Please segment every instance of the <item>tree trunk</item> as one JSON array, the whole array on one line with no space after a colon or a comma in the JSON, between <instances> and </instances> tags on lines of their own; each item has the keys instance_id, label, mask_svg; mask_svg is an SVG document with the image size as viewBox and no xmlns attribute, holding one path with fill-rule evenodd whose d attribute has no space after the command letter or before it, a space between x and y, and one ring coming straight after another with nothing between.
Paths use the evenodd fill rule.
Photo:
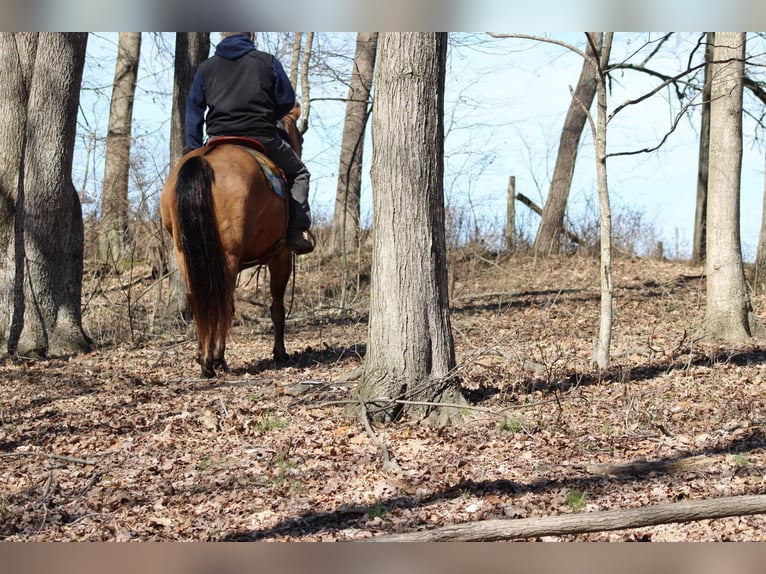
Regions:
<instances>
[{"instance_id":1,"label":"tree trunk","mask_svg":"<svg viewBox=\"0 0 766 574\"><path fill-rule=\"evenodd\" d=\"M707 275L706 330L711 337L734 343L747 341L752 334L749 318L751 307L746 289L740 243L740 188L742 153L742 128L745 33L715 32L714 62L712 68L710 139L711 143L708 188L706 276Z\"/></svg>"},{"instance_id":2,"label":"tree trunk","mask_svg":"<svg viewBox=\"0 0 766 574\"><path fill-rule=\"evenodd\" d=\"M83 227L80 203L71 176L79 95L88 33L43 33L36 42L16 37L18 52L13 58L22 62L23 73L4 77L4 82L25 84L26 63L34 62L27 89L17 85L5 89L25 97L26 113L12 118L7 123L20 123L23 127L16 126L10 131L23 134L16 167L19 176L13 211L14 239L8 246L4 259L7 271L13 269L12 299L3 299L4 316L11 316L10 324L3 324L9 354L28 356L62 356L90 349L90 341L83 331L81 321L81 301L83 253ZM0 145L4 151L9 142L3 139Z\"/></svg>"},{"instance_id":3,"label":"tree trunk","mask_svg":"<svg viewBox=\"0 0 766 574\"><path fill-rule=\"evenodd\" d=\"M293 87L297 86L300 59L303 36L303 32L296 32L294 37L291 58L291 63L289 75L290 82Z\"/></svg>"},{"instance_id":4,"label":"tree trunk","mask_svg":"<svg viewBox=\"0 0 766 574\"><path fill-rule=\"evenodd\" d=\"M443 157L444 135L443 117L447 40L447 33L387 33L379 38L380 52L375 75L376 95L373 107L373 153L372 170L374 230L371 302L365 370L359 389L361 399L370 405L371 413L376 419L391 420L400 416L429 417L434 424L446 424L452 416L459 416L458 409L391 402L397 399L435 403L444 402L465 404L456 380L451 377L455 362L448 303L443 185Z\"/></svg>"},{"instance_id":5,"label":"tree trunk","mask_svg":"<svg viewBox=\"0 0 766 574\"><path fill-rule=\"evenodd\" d=\"M596 352L596 362L599 368L605 369L609 366L613 312L612 249L612 226L606 162L607 156L607 99L606 72L611 48L613 33L609 32L606 37L600 58L600 67L598 85L598 103L596 144L597 177L600 214L600 277L601 287L600 310L600 324Z\"/></svg>"},{"instance_id":6,"label":"tree trunk","mask_svg":"<svg viewBox=\"0 0 766 574\"><path fill-rule=\"evenodd\" d=\"M105 167L101 208L101 218L97 256L98 261L103 264L116 265L126 257L129 251L128 240L128 219L129 205L128 196L132 119L141 43L141 32L120 32L118 38L118 47L110 109L108 132L106 142Z\"/></svg>"},{"instance_id":7,"label":"tree trunk","mask_svg":"<svg viewBox=\"0 0 766 574\"><path fill-rule=\"evenodd\" d=\"M208 57L210 49L210 32L177 32L176 37L175 50L172 119L170 138L170 165L174 165L181 159L185 145L184 137L186 101L198 66Z\"/></svg>"},{"instance_id":8,"label":"tree trunk","mask_svg":"<svg viewBox=\"0 0 766 574\"><path fill-rule=\"evenodd\" d=\"M356 49L346 110L342 140L338 181L333 220L332 244L335 254L346 254L355 248L359 239L360 203L364 138L368 115L368 105L372 84L377 46L377 33L359 32L357 36Z\"/></svg>"},{"instance_id":9,"label":"tree trunk","mask_svg":"<svg viewBox=\"0 0 766 574\"><path fill-rule=\"evenodd\" d=\"M652 526L671 523L681 523L702 520L759 514L766 514L766 495L745 495L706 500L691 500L623 510L615 510L525 519L495 519L463 524L450 525L432 530L377 537L369 540L375 542L466 542L495 541L600 532Z\"/></svg>"},{"instance_id":10,"label":"tree trunk","mask_svg":"<svg viewBox=\"0 0 766 574\"><path fill-rule=\"evenodd\" d=\"M565 212L574 172L581 135L587 119L587 115L597 90L597 71L589 60L585 59L577 85L565 119L551 183L533 248L536 255L546 255L559 252ZM591 32L587 34L593 42L589 42L585 53L594 58L598 58L602 45L602 33Z\"/></svg>"},{"instance_id":11,"label":"tree trunk","mask_svg":"<svg viewBox=\"0 0 766 574\"><path fill-rule=\"evenodd\" d=\"M710 136L710 108L711 86L711 71L715 34L714 32L708 32L705 56L706 61L704 75L704 84L702 94L701 118L697 192L691 264L696 265L703 264L705 260L706 240L706 218Z\"/></svg>"},{"instance_id":12,"label":"tree trunk","mask_svg":"<svg viewBox=\"0 0 766 574\"><path fill-rule=\"evenodd\" d=\"M513 253L516 249L516 236L515 213L516 185L515 180L515 176L510 176L508 185L507 198L506 223L505 233L506 239L506 247L507 251Z\"/></svg>"},{"instance_id":13,"label":"tree trunk","mask_svg":"<svg viewBox=\"0 0 766 574\"><path fill-rule=\"evenodd\" d=\"M181 159L185 145L184 140L186 100L191 87L196 70L200 63L208 57L210 49L210 32L178 32L176 36L176 44L174 68L174 81L171 130L170 137L170 166L174 165ZM185 285L177 266L176 258L168 255L173 252L170 237L163 233L164 243L162 251L164 255L163 260L169 273L169 282L168 305L165 312L168 317L190 320L192 315L188 305Z\"/></svg>"}]
</instances>

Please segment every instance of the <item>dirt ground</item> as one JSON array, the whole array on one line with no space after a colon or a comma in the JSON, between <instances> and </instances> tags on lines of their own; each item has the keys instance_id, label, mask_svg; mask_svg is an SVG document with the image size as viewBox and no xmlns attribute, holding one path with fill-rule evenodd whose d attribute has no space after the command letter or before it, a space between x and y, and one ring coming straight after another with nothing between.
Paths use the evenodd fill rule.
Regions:
<instances>
[{"instance_id":1,"label":"dirt ground","mask_svg":"<svg viewBox=\"0 0 766 574\"><path fill-rule=\"evenodd\" d=\"M271 331L262 276L242 276L238 292L237 317L226 354L231 372L209 381L199 378L192 327L159 322L163 285L141 267L106 280L88 276L84 297L85 325L99 345L95 352L65 360L0 361L0 539L11 541L232 541L241 540L324 541L351 540L493 518L516 519L639 507L667 502L766 493L766 346L721 348L701 339L705 300L703 270L679 263L619 258L615 263L615 319L610 370L599 372L591 360L599 309L598 262L582 256L538 261L529 256L500 258L485 254L454 260L450 277L453 331L462 385L471 405L461 426L436 429L409 420L374 427L399 469L384 472L382 454L360 421L345 415L365 353L368 273L358 276L359 292L340 310L339 263L314 254L300 259L286 340L291 363L277 370L271 360ZM543 539L547 540L766 541L766 515L757 515ZM754 296L755 311L764 319L764 299Z\"/></svg>"}]
</instances>

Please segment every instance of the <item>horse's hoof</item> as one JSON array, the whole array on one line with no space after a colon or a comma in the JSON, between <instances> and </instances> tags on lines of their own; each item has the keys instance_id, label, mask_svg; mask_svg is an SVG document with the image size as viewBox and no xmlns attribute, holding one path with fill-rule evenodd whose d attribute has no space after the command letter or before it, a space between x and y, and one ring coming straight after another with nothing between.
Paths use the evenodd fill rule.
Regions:
<instances>
[{"instance_id":1,"label":"horse's hoof","mask_svg":"<svg viewBox=\"0 0 766 574\"><path fill-rule=\"evenodd\" d=\"M221 359L214 362L213 366L214 370L220 370L227 373L229 372L229 368L227 363L225 359Z\"/></svg>"},{"instance_id":2,"label":"horse's hoof","mask_svg":"<svg viewBox=\"0 0 766 574\"><path fill-rule=\"evenodd\" d=\"M277 366L283 365L289 362L289 355L284 351L274 351L274 360Z\"/></svg>"},{"instance_id":3,"label":"horse's hoof","mask_svg":"<svg viewBox=\"0 0 766 574\"><path fill-rule=\"evenodd\" d=\"M212 378L216 375L215 371L212 367L203 365L201 370L201 374L202 378Z\"/></svg>"}]
</instances>

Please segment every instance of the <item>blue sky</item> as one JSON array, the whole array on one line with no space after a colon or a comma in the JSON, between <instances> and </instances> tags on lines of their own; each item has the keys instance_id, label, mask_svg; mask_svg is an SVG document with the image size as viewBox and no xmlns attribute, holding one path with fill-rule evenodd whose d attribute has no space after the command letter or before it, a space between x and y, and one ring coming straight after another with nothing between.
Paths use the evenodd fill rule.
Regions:
<instances>
[{"instance_id":1,"label":"blue sky","mask_svg":"<svg viewBox=\"0 0 766 574\"><path fill-rule=\"evenodd\" d=\"M564 48L515 39L491 39L480 33L452 47L447 81L445 195L452 212L475 218L484 229L504 227L508 176L515 175L517 190L543 204L555 158L555 152L570 98L569 86L575 87L582 60ZM690 250L696 190L697 133L699 118L695 108L681 122L664 147L653 154L609 159L608 166L612 205L616 215L640 212L665 245L666 254L687 256ZM145 170L150 180L146 194L158 193L167 157L172 69L167 50L172 48L172 35L160 46L144 35L138 98L134 112L134 135L145 159ZM337 83L323 82L312 85L312 122L305 141L304 158L312 173L311 203L315 214L325 219L332 215L344 108L341 99L348 89ZM662 139L678 106L672 93L666 90L639 106L630 107L615 117L608 130L609 151L622 151L650 146ZM759 229L764 185L764 150L753 122L746 119L741 212L743 253L748 260L754 256ZM569 214L575 225L598 207L590 130L586 127L573 183ZM102 34L89 40L91 57L86 70L86 85L109 85L112 76L115 34ZM614 79L609 106L641 94L656 84L656 80L634 73L624 73ZM105 134L108 115L108 89L99 98L91 90L82 97L83 117L95 132ZM687 56L690 35L681 37L655 66L674 71ZM640 34L618 34L612 61L638 48ZM366 145L362 204L363 216L369 217L371 199L369 176L370 140ZM336 50L345 45L353 53L353 33L322 40ZM518 223L535 231L538 219L517 203ZM103 169L96 166L89 176L88 192L96 196ZM555 34L559 38L583 47L583 34ZM78 171L85 164L81 154L74 181L79 187Z\"/></svg>"}]
</instances>

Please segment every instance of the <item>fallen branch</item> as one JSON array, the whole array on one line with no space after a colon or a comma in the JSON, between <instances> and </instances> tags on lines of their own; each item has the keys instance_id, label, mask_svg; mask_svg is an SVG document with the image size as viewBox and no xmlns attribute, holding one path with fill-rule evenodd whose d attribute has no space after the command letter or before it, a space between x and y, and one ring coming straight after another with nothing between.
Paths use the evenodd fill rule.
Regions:
<instances>
[{"instance_id":1,"label":"fallen branch","mask_svg":"<svg viewBox=\"0 0 766 574\"><path fill-rule=\"evenodd\" d=\"M33 456L44 457L65 462L86 465L93 465L97 464L97 461L90 459L85 459L63 455L34 451L18 451L20 452L4 453L0 453L0 458L19 456Z\"/></svg>"},{"instance_id":2,"label":"fallen branch","mask_svg":"<svg viewBox=\"0 0 766 574\"><path fill-rule=\"evenodd\" d=\"M637 528L664 524L758 514L766 514L766 495L744 495L706 500L691 500L632 509L604 511L577 514L524 519L497 519L445 526L432 530L377 537L365 540L377 542L492 541L529 538Z\"/></svg>"}]
</instances>

